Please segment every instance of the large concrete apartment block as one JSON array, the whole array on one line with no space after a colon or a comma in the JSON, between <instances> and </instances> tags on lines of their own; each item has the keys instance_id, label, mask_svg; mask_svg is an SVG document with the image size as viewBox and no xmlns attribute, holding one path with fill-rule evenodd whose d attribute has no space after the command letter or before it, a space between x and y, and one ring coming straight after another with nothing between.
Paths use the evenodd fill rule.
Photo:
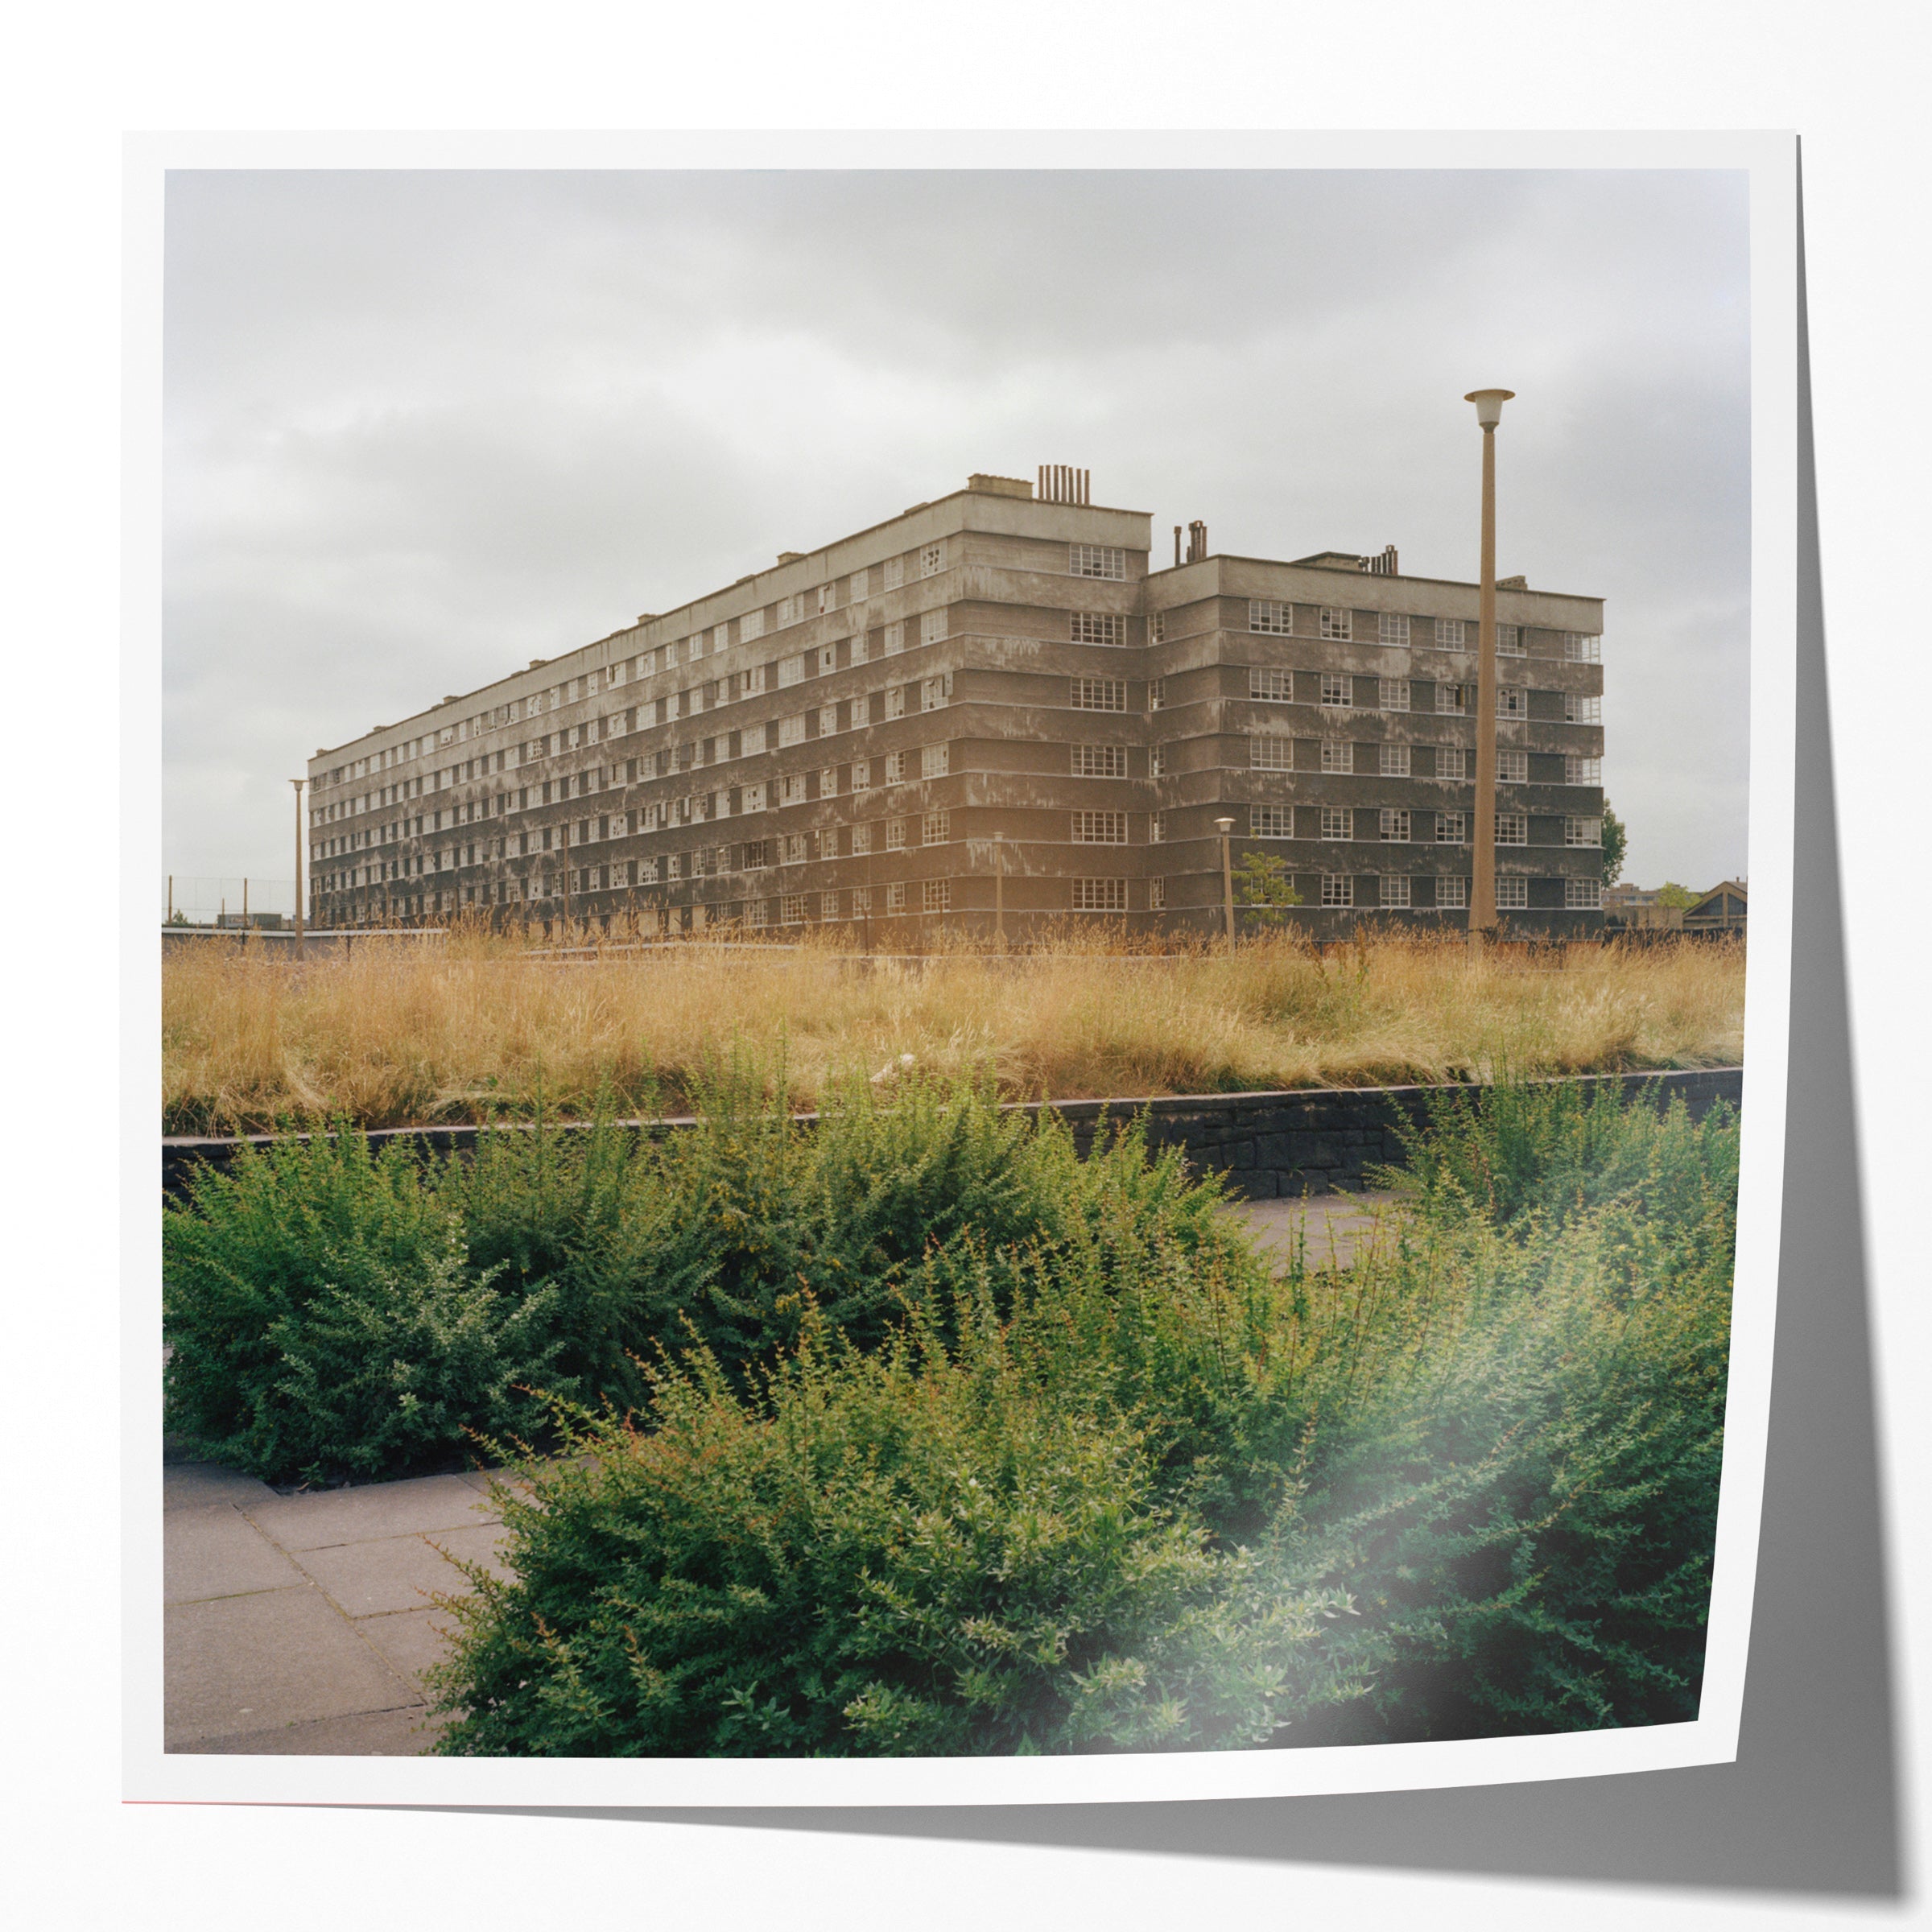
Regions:
<instances>
[{"instance_id":1,"label":"large concrete apartment block","mask_svg":"<svg viewBox=\"0 0 1932 1932\"><path fill-rule=\"evenodd\" d=\"M1088 503L1084 473L1042 470L1039 485L993 477L811 553L795 553L720 591L327 752L312 760L312 918L336 925L440 922L466 913L497 920L640 922L648 929L853 927L875 945L914 945L945 929L1013 937L1096 917L1140 930L1215 931L1223 917L1218 816L1232 817L1235 861L1253 849L1279 856L1302 897L1296 925L1332 937L1366 918L1459 927L1465 923L1473 801L1477 587L1398 574L1396 556L1326 553L1289 563L1210 555L1199 525L1187 560L1150 573L1150 516ZM1517 930L1582 935L1600 927L1601 600L1527 589L1499 590L1498 908Z\"/></svg>"}]
</instances>

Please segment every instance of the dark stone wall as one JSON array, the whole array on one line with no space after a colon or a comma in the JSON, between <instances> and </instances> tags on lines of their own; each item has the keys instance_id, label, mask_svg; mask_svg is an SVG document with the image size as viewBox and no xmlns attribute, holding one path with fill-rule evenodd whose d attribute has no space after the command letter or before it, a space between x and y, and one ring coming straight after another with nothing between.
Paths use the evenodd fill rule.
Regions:
<instances>
[{"instance_id":1,"label":"dark stone wall","mask_svg":"<svg viewBox=\"0 0 1932 1932\"><path fill-rule=\"evenodd\" d=\"M1090 1148L1097 1132L1146 1113L1150 1146L1180 1146L1195 1166L1227 1174L1232 1191L1249 1199L1361 1189L1371 1166L1399 1162L1402 1149L1393 1125L1399 1117L1420 1120L1430 1096L1457 1089L1418 1085L1022 1104L1009 1109L1031 1114L1048 1105L1068 1122L1083 1154ZM1654 1089L1682 1099L1698 1117L1717 1100L1741 1106L1742 1068L1579 1076L1577 1084ZM252 1136L243 1140L184 1137L163 1139L162 1156L163 1194L180 1195L196 1164L225 1165L239 1144L265 1145L271 1137ZM471 1150L481 1129L472 1125L375 1130L369 1137L376 1147L398 1141L436 1154ZM685 1117L634 1124L668 1133L691 1124ZM566 1123L551 1131L584 1132L581 1123Z\"/></svg>"}]
</instances>

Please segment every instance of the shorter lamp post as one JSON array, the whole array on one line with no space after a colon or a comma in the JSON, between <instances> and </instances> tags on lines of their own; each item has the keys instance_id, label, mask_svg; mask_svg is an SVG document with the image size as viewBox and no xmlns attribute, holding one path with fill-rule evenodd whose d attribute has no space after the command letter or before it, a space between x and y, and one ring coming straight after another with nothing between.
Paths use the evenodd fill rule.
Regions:
<instances>
[{"instance_id":1,"label":"shorter lamp post","mask_svg":"<svg viewBox=\"0 0 1932 1932\"><path fill-rule=\"evenodd\" d=\"M1231 835L1235 822L1232 816L1217 817L1214 822L1220 833L1224 888L1224 899L1227 945L1231 956L1235 947L1236 939L1234 904L1232 884L1231 854Z\"/></svg>"},{"instance_id":2,"label":"shorter lamp post","mask_svg":"<svg viewBox=\"0 0 1932 1932\"><path fill-rule=\"evenodd\" d=\"M995 881L995 937L997 947L1003 952L1006 944L1004 923L1003 890L1005 835L1002 829L994 833Z\"/></svg>"},{"instance_id":3,"label":"shorter lamp post","mask_svg":"<svg viewBox=\"0 0 1932 1932\"><path fill-rule=\"evenodd\" d=\"M299 962L304 958L303 881L304 831L303 811L303 791L307 780L299 777L291 780L295 793L295 956Z\"/></svg>"}]
</instances>

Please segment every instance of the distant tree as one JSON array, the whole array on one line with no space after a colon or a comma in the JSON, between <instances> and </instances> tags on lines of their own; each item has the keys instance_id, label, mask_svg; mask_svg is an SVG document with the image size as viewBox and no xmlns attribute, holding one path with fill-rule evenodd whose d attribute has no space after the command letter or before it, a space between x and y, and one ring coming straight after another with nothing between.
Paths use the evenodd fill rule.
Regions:
<instances>
[{"instance_id":1,"label":"distant tree","mask_svg":"<svg viewBox=\"0 0 1932 1932\"><path fill-rule=\"evenodd\" d=\"M1696 903L1699 895L1675 881L1666 881L1657 893L1657 904L1670 908L1686 909Z\"/></svg>"},{"instance_id":2,"label":"distant tree","mask_svg":"<svg viewBox=\"0 0 1932 1932\"><path fill-rule=\"evenodd\" d=\"M1259 924L1273 927L1282 923L1286 909L1303 902L1290 881L1286 861L1276 855L1249 851L1232 870L1236 903Z\"/></svg>"},{"instance_id":3,"label":"distant tree","mask_svg":"<svg viewBox=\"0 0 1932 1932\"><path fill-rule=\"evenodd\" d=\"M1627 849L1627 829L1606 797L1602 813L1601 840L1603 858L1603 883L1607 886L1619 882Z\"/></svg>"}]
</instances>

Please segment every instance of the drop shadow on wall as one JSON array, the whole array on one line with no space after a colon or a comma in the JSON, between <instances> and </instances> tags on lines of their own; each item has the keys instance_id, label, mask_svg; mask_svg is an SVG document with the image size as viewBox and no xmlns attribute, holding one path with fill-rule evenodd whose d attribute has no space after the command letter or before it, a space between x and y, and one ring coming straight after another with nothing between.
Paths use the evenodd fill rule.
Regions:
<instances>
[{"instance_id":1,"label":"drop shadow on wall","mask_svg":"<svg viewBox=\"0 0 1932 1932\"><path fill-rule=\"evenodd\" d=\"M622 1822L667 1822L1608 1882L1890 1898L1903 1889L1884 1539L1842 925L1813 458L1801 206L1799 291L1798 721L1793 1013L1779 1307L1761 1548L1738 1761L1731 1765L1510 1786L1280 1799L1030 1807L807 1808L489 1808Z\"/></svg>"}]
</instances>

